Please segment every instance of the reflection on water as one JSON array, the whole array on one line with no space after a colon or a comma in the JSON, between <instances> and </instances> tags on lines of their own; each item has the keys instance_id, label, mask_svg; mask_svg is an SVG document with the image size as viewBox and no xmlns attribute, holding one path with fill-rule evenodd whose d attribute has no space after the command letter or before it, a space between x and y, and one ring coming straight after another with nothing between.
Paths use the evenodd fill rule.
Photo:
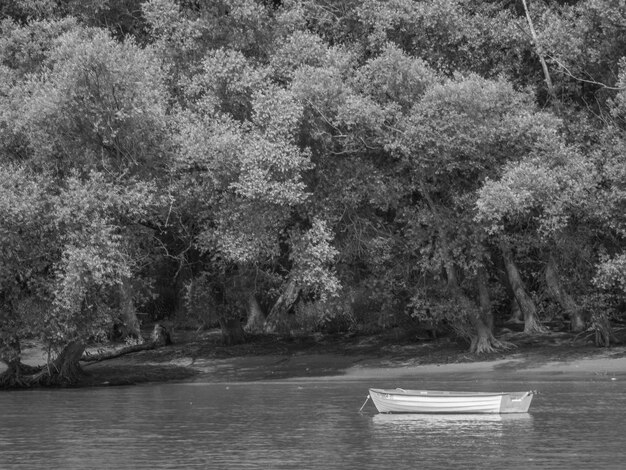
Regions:
<instances>
[{"instance_id":1,"label":"reflection on water","mask_svg":"<svg viewBox=\"0 0 626 470\"><path fill-rule=\"evenodd\" d=\"M528 413L494 414L378 414L373 417L374 422L383 426L405 427L407 426L413 429L425 428L457 426L482 427L514 423L528 425L532 425L532 415Z\"/></svg>"},{"instance_id":2,"label":"reflection on water","mask_svg":"<svg viewBox=\"0 0 626 470\"><path fill-rule=\"evenodd\" d=\"M528 427L532 425L532 416L528 413L521 413L517 414L506 414L502 415L498 414L378 414L373 417L373 423L378 426L387 430L397 430L398 432L419 431L431 431L435 429L443 429L456 428L483 430L498 430L505 426L510 426L515 425L519 427Z\"/></svg>"},{"instance_id":3,"label":"reflection on water","mask_svg":"<svg viewBox=\"0 0 626 470\"><path fill-rule=\"evenodd\" d=\"M489 462L494 463L504 458L510 459L511 468L515 468L515 460L523 459L523 455L515 455L515 448L511 449L511 444L515 442L517 437L533 432L533 420L530 414L508 415L489 414L447 415L413 414L379 414L372 417L372 435L387 454L402 453L404 449L414 446L419 448L418 455L427 462L432 460L436 455L435 468L473 468L489 468ZM522 465L527 467L527 461Z\"/></svg>"},{"instance_id":4,"label":"reflection on water","mask_svg":"<svg viewBox=\"0 0 626 470\"><path fill-rule=\"evenodd\" d=\"M344 469L417 468L552 469L623 468L624 450L619 444L626 433L626 397L618 383L592 383L492 384L483 384L483 388L539 388L544 392L534 400L529 414L493 415L377 415L373 406L367 406L362 413L357 412L368 387L386 384L313 380L309 382L274 382L239 384L176 384L94 389L0 393L0 469L194 469ZM448 389L466 388L461 384L440 382L429 388Z\"/></svg>"}]
</instances>

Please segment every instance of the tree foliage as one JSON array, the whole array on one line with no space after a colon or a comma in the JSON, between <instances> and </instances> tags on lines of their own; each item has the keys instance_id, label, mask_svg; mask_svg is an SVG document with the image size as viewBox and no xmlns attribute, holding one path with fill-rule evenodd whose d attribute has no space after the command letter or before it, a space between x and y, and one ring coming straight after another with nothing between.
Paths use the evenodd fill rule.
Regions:
<instances>
[{"instance_id":1,"label":"tree foliage","mask_svg":"<svg viewBox=\"0 0 626 470\"><path fill-rule=\"evenodd\" d=\"M349 328L368 330L394 325L445 328L468 340L474 352L506 346L492 334L509 316L508 305L523 307L530 334L546 319L599 330L608 344L610 320L624 319L624 165L626 101L626 60L622 57L626 27L622 3L611 0L532 3L528 11L533 32L520 2L449 0L380 0L196 1L176 0L60 2L11 0L0 5L0 286L2 344L11 345L30 334L65 352L59 358L76 357L85 341L111 333L114 324L137 323L136 308L222 328L226 342L245 341L241 323L255 314L268 330L292 332L305 328L328 328L336 313ZM12 370L19 373L14 346L5 346Z\"/></svg>"}]
</instances>

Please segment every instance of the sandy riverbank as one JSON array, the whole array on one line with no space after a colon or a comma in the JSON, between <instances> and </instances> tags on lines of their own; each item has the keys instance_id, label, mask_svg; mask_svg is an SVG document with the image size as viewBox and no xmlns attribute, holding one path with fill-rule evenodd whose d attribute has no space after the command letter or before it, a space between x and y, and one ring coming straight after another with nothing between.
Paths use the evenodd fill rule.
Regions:
<instances>
[{"instance_id":1,"label":"sandy riverbank","mask_svg":"<svg viewBox=\"0 0 626 470\"><path fill-rule=\"evenodd\" d=\"M110 383L132 383L157 380L248 381L321 377L343 380L377 378L401 379L429 376L514 378L521 375L549 378L590 380L600 378L626 380L626 345L600 349L588 343L577 343L574 336L559 333L530 338L521 335L510 339L516 347L509 351L478 356L467 354L466 346L447 341L416 342L379 336L323 339L305 338L282 340L267 337L254 339L250 344L227 348L220 345L210 335L157 350L143 352L84 366L88 373L87 384Z\"/></svg>"}]
</instances>

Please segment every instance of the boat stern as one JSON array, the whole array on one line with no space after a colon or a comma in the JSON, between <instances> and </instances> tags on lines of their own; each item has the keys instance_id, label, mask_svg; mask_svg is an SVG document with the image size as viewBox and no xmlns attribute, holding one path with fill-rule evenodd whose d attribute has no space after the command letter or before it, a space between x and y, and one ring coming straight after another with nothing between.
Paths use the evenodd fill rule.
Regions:
<instances>
[{"instance_id":1,"label":"boat stern","mask_svg":"<svg viewBox=\"0 0 626 470\"><path fill-rule=\"evenodd\" d=\"M527 413L533 397L535 393L534 391L527 391L529 392L512 393L503 395L500 407L500 413Z\"/></svg>"}]
</instances>

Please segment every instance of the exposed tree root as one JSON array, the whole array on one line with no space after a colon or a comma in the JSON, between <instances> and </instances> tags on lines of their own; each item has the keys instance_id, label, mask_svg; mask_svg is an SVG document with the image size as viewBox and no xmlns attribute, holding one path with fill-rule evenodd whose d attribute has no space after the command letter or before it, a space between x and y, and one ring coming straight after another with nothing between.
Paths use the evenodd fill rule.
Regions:
<instances>
[{"instance_id":1,"label":"exposed tree root","mask_svg":"<svg viewBox=\"0 0 626 470\"><path fill-rule=\"evenodd\" d=\"M508 350L516 348L514 344L507 341L497 339L486 325L476 322L467 321L463 323L459 323L453 327L456 334L470 342L469 352L477 355L490 353Z\"/></svg>"},{"instance_id":2,"label":"exposed tree root","mask_svg":"<svg viewBox=\"0 0 626 470\"><path fill-rule=\"evenodd\" d=\"M590 326L584 331L575 336L574 341L578 340L582 336L590 338L590 337L594 337L594 344L599 347L610 347L611 344L619 343L608 318L605 313L594 313L591 318Z\"/></svg>"},{"instance_id":3,"label":"exposed tree root","mask_svg":"<svg viewBox=\"0 0 626 470\"><path fill-rule=\"evenodd\" d=\"M79 342L71 342L63 349L56 359L41 367L34 367L23 364L20 362L12 362L4 373L0 375L0 388L8 389L21 388L32 388L42 386L70 386L76 384L80 378L84 375L79 363L80 358L84 350L84 345Z\"/></svg>"},{"instance_id":4,"label":"exposed tree root","mask_svg":"<svg viewBox=\"0 0 626 470\"><path fill-rule=\"evenodd\" d=\"M5 389L26 388L30 387L30 378L41 371L41 366L37 367L30 366L20 362L8 364L8 369L1 374L0 375L0 389Z\"/></svg>"},{"instance_id":5,"label":"exposed tree root","mask_svg":"<svg viewBox=\"0 0 626 470\"><path fill-rule=\"evenodd\" d=\"M524 329L524 333L529 335L544 334L548 332L548 329L541 324L541 323L536 320L536 317L526 318Z\"/></svg>"},{"instance_id":6,"label":"exposed tree root","mask_svg":"<svg viewBox=\"0 0 626 470\"><path fill-rule=\"evenodd\" d=\"M517 346L510 342L496 339L493 335L489 337L480 336L482 337L475 336L471 341L470 352L478 355L509 350L516 348Z\"/></svg>"}]
</instances>

